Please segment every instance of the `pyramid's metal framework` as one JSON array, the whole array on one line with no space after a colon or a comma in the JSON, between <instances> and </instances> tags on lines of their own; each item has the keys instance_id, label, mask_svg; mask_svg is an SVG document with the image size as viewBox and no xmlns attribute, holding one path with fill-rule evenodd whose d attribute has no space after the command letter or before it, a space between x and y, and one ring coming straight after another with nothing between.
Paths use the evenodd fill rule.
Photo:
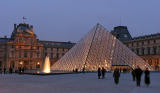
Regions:
<instances>
[{"instance_id":1,"label":"pyramid's metal framework","mask_svg":"<svg viewBox=\"0 0 160 93\"><path fill-rule=\"evenodd\" d=\"M124 45L117 39L113 35L106 31L106 29L99 24L98 24L83 38L71 49L57 62L50 68L54 71L73 71L73 69L77 69L80 71L84 70L87 71L97 71L98 67L103 67L110 72L112 64L113 65L127 65L133 68L133 69L138 65L141 69L145 69L146 67L152 70L152 67L148 65L145 61L138 56L128 48Z\"/></svg>"}]
</instances>

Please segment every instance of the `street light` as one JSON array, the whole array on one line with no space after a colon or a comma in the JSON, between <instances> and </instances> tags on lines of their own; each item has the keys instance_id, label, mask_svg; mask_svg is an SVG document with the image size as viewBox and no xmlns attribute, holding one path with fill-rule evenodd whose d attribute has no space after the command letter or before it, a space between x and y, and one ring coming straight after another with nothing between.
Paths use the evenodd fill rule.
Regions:
<instances>
[{"instance_id":1,"label":"street light","mask_svg":"<svg viewBox=\"0 0 160 93\"><path fill-rule=\"evenodd\" d=\"M37 65L40 65L39 61L38 63L37 61Z\"/></svg>"},{"instance_id":2,"label":"street light","mask_svg":"<svg viewBox=\"0 0 160 93\"><path fill-rule=\"evenodd\" d=\"M20 62L20 65L23 65L23 62Z\"/></svg>"}]
</instances>

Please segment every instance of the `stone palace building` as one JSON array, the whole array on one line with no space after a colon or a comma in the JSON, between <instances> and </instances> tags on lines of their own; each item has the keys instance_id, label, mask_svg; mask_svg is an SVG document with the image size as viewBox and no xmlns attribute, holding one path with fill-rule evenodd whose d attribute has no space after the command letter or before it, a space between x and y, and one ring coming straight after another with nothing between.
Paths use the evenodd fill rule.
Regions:
<instances>
[{"instance_id":1,"label":"stone palace building","mask_svg":"<svg viewBox=\"0 0 160 93\"><path fill-rule=\"evenodd\" d=\"M20 67L24 67L26 69L40 69L42 66L46 56L48 56L50 57L51 65L53 64L66 53L69 49L73 47L74 43L68 42L61 42L49 41L45 41L37 39L35 32L34 34L33 26L28 24L24 24L26 23L22 24L17 24L19 25L14 24L14 29L10 38L7 38L6 36L2 38L0 38L0 70L4 70L2 69L5 68L8 70L10 67L16 70Z\"/></svg>"},{"instance_id":2,"label":"stone palace building","mask_svg":"<svg viewBox=\"0 0 160 93\"><path fill-rule=\"evenodd\" d=\"M0 39L0 70L3 70L3 68L9 69L10 67L15 69L16 71L19 67L23 67L26 69L41 69L46 56L49 56L52 65L59 59L70 49L75 45L75 43L67 42L66 42L46 41L37 39L35 32L34 34L33 26L28 24L22 23L24 24L14 24L14 29L10 38L5 37L1 38ZM126 26L117 26L110 32L115 36L134 52L141 57L158 71L160 67L160 33L149 35L141 36L132 38Z\"/></svg>"},{"instance_id":3,"label":"stone palace building","mask_svg":"<svg viewBox=\"0 0 160 93\"><path fill-rule=\"evenodd\" d=\"M129 48L139 56L144 59L148 64L149 62L149 65L153 66L154 69L158 71L160 70L159 67L160 69L160 33L148 35L141 36L135 37L132 38L132 37L129 32L126 26L117 26L119 27L115 27L114 30L111 31L111 33L115 36L121 41Z\"/></svg>"}]
</instances>

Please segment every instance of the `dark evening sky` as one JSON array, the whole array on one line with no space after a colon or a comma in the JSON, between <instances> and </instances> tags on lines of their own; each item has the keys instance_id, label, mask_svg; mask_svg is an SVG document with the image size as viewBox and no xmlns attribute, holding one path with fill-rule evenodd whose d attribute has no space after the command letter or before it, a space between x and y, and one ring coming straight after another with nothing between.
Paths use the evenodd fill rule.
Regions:
<instances>
[{"instance_id":1,"label":"dark evening sky","mask_svg":"<svg viewBox=\"0 0 160 93\"><path fill-rule=\"evenodd\" d=\"M15 23L17 24L23 22L22 17L24 16L27 18L26 23L28 23L34 26L34 30L40 40L63 41L69 41L76 42L88 32L92 27L98 23L102 24L105 28L109 31L113 29L113 27L120 25L128 26L128 28L132 36L137 36L151 34L160 32L160 0L0 0L0 37L3 37L5 35L10 36L13 30L13 24Z\"/></svg>"}]
</instances>

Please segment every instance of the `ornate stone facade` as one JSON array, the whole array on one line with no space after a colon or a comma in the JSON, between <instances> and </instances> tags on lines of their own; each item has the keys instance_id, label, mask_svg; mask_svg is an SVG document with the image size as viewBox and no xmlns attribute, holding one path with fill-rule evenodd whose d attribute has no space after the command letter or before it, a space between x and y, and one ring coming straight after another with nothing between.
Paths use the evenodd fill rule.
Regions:
<instances>
[{"instance_id":1,"label":"ornate stone facade","mask_svg":"<svg viewBox=\"0 0 160 93\"><path fill-rule=\"evenodd\" d=\"M46 41L38 40L35 34L32 26L28 24L22 24L16 25L15 23L14 28L14 30L11 36L11 38L3 37L5 38L0 38L0 68L2 71L4 67L5 68L8 70L11 66L14 70L18 70L19 67L23 67L26 69L40 69L42 66L45 58L48 54L50 56L51 64L53 64L67 52L74 44L75 43L67 42L60 42Z\"/></svg>"},{"instance_id":2,"label":"ornate stone facade","mask_svg":"<svg viewBox=\"0 0 160 93\"><path fill-rule=\"evenodd\" d=\"M123 42L127 46L138 55L141 57L148 63L152 66L153 66L155 70L160 70L159 67L160 69L160 34L151 34L153 35L149 35L137 37L133 38L132 40Z\"/></svg>"},{"instance_id":3,"label":"ornate stone facade","mask_svg":"<svg viewBox=\"0 0 160 93\"><path fill-rule=\"evenodd\" d=\"M149 35L141 36L128 39L126 38L124 41L124 37L118 38L120 40L129 48L138 55L142 58L148 63L152 66L154 67L154 69L158 71L160 67L160 33L156 33L158 34L153 34ZM115 27L115 28L119 28L119 30L116 30L114 29L111 33L117 37L117 35L118 33L118 36L123 36L124 34L125 33L126 35L127 36L131 37L129 36L131 36L130 33L126 33L124 32L127 32L122 30L127 26L117 26L119 27ZM114 34L115 32L116 34Z\"/></svg>"},{"instance_id":4,"label":"ornate stone facade","mask_svg":"<svg viewBox=\"0 0 160 93\"><path fill-rule=\"evenodd\" d=\"M45 41L37 39L32 26L28 24L22 24L16 25L15 23L14 28L14 30L11 36L11 38L3 37L5 38L0 38L0 70L3 70L3 68L7 68L7 71L11 66L15 70L16 70L20 67L24 67L27 69L39 69L42 67L44 60L47 55L49 56L51 61L51 65L53 64L59 59L70 49L75 45L75 43L67 42L46 41ZM119 26L114 28L115 29L110 32L114 35L139 56L141 57L152 66L153 66L155 70L160 70L160 34L155 34L143 36L132 38L126 26Z\"/></svg>"}]
</instances>

